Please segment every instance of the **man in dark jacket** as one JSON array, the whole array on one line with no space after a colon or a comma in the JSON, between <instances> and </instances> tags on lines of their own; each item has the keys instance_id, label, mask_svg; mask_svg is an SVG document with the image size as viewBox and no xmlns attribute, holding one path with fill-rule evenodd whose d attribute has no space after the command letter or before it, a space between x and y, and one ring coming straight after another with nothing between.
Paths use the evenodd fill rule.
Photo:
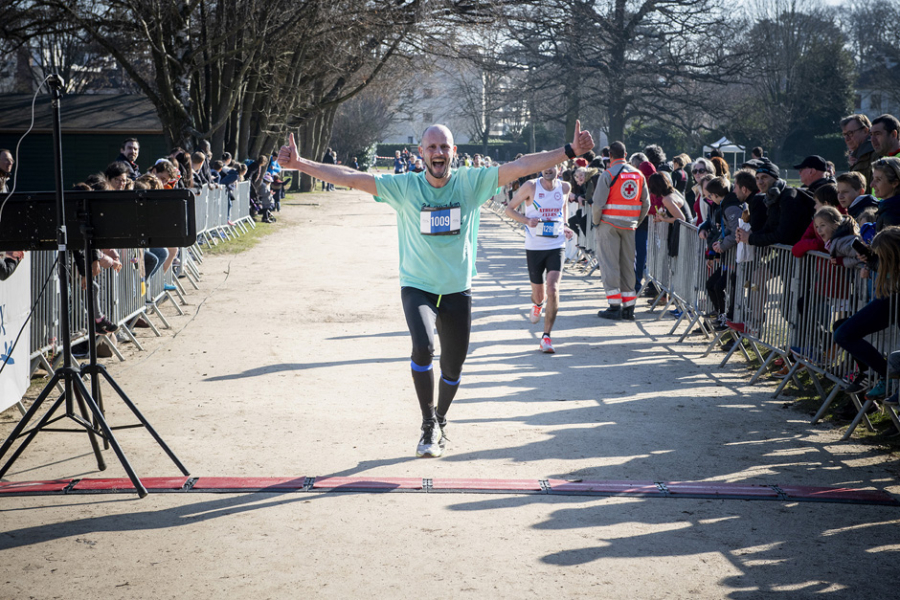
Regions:
<instances>
[{"instance_id":1,"label":"man in dark jacket","mask_svg":"<svg viewBox=\"0 0 900 600\"><path fill-rule=\"evenodd\" d=\"M140 144L136 138L130 138L124 141L120 150L120 154L117 158L116 161L125 163L129 170L128 176L134 181L142 174L136 162L139 154Z\"/></svg>"},{"instance_id":2,"label":"man in dark jacket","mask_svg":"<svg viewBox=\"0 0 900 600\"><path fill-rule=\"evenodd\" d=\"M872 176L872 162L878 158L870 139L870 132L871 122L865 114L853 114L842 119L840 123L843 138L848 150L848 164L851 170L862 174L868 186ZM866 193L870 192L870 187L866 187Z\"/></svg>"},{"instance_id":3,"label":"man in dark jacket","mask_svg":"<svg viewBox=\"0 0 900 600\"><path fill-rule=\"evenodd\" d=\"M804 187L813 195L821 187L828 184L835 184L835 180L828 172L828 166L827 162L823 157L816 155L812 155L806 157L799 165L795 165L793 168L799 171L800 180Z\"/></svg>"},{"instance_id":4,"label":"man in dark jacket","mask_svg":"<svg viewBox=\"0 0 900 600\"><path fill-rule=\"evenodd\" d=\"M814 213L814 199L806 190L790 187L780 177L780 169L768 159L763 159L755 174L758 187L766 196L767 216L765 226L759 231L748 232L739 229L736 234L737 242L744 242L754 246L767 246L775 244L793 245L799 240L812 220Z\"/></svg>"},{"instance_id":5,"label":"man in dark jacket","mask_svg":"<svg viewBox=\"0 0 900 600\"><path fill-rule=\"evenodd\" d=\"M750 219L749 223L751 232L760 231L764 229L767 218L767 211L765 201L765 195L760 192L755 177L755 172L748 169L741 169L734 174L734 187L733 191L742 202L747 204L750 215Z\"/></svg>"}]
</instances>

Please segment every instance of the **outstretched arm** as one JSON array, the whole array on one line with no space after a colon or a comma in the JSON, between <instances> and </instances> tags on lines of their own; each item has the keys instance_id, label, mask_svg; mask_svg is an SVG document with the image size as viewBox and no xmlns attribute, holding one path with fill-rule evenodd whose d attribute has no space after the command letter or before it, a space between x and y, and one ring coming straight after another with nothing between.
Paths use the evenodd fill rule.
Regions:
<instances>
[{"instance_id":1,"label":"outstretched arm","mask_svg":"<svg viewBox=\"0 0 900 600\"><path fill-rule=\"evenodd\" d=\"M305 159L299 156L293 133L290 133L287 145L281 147L277 161L284 169L300 171L318 179L337 185L350 187L372 195L377 195L377 187L375 177L370 174L358 171L350 167L333 164L325 164Z\"/></svg>"},{"instance_id":2,"label":"outstretched arm","mask_svg":"<svg viewBox=\"0 0 900 600\"><path fill-rule=\"evenodd\" d=\"M539 172L545 169L559 164L567 160L564 147L555 150L525 155L515 161L500 166L498 176L500 186L505 185L519 178ZM580 121L576 121L574 137L571 145L575 155L579 156L593 149L594 141L589 131L580 131Z\"/></svg>"}]
</instances>

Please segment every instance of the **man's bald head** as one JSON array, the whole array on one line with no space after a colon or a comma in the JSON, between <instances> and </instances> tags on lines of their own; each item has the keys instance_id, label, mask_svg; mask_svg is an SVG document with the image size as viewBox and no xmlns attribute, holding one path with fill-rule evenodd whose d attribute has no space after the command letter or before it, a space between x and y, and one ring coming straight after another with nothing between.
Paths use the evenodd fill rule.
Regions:
<instances>
[{"instance_id":1,"label":"man's bald head","mask_svg":"<svg viewBox=\"0 0 900 600\"><path fill-rule=\"evenodd\" d=\"M444 125L440 124L436 124L429 127L423 132L422 141L422 146L427 146L426 140L430 141L433 137L438 136L440 140L445 141L452 147L454 144L454 140L452 132Z\"/></svg>"}]
</instances>

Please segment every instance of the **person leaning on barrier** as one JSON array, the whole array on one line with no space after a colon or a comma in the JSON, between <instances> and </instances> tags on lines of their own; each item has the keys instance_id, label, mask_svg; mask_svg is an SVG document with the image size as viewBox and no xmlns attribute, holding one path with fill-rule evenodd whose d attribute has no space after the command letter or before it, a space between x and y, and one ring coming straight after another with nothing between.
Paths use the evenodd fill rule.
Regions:
<instances>
[{"instance_id":1,"label":"person leaning on barrier","mask_svg":"<svg viewBox=\"0 0 900 600\"><path fill-rule=\"evenodd\" d=\"M760 191L766 194L765 200L767 211L766 223L762 230L750 232L739 230L736 235L738 242L743 242L755 246L767 246L776 244L793 245L800 239L811 221L814 211L813 197L808 191L791 187L784 180L780 179L780 171L777 165L766 159L762 159L756 173L756 180Z\"/></svg>"},{"instance_id":2,"label":"person leaning on barrier","mask_svg":"<svg viewBox=\"0 0 900 600\"><path fill-rule=\"evenodd\" d=\"M203 159L201 169L202 175L207 181L212 182L211 172L211 166L212 154L210 142L204 139L199 141L197 145L197 150L203 155ZM192 160L196 161L196 159L192 156Z\"/></svg>"},{"instance_id":3,"label":"person leaning on barrier","mask_svg":"<svg viewBox=\"0 0 900 600\"><path fill-rule=\"evenodd\" d=\"M212 179L211 170L207 162L207 158L205 153L199 151L195 151L190 155L191 163L191 167L193 174L193 187L200 188L204 185L211 185L215 183Z\"/></svg>"},{"instance_id":4,"label":"person leaning on barrier","mask_svg":"<svg viewBox=\"0 0 900 600\"><path fill-rule=\"evenodd\" d=\"M694 183L692 187L692 192L694 199L693 212L695 216L695 224L700 225L706 220L711 204L704 196L701 181L705 176L711 178L715 176L715 168L711 161L705 158L699 158L690 166L690 170Z\"/></svg>"},{"instance_id":5,"label":"person leaning on barrier","mask_svg":"<svg viewBox=\"0 0 900 600\"><path fill-rule=\"evenodd\" d=\"M743 203L746 203L749 213L749 221L745 221L750 225L750 231L761 231L765 225L767 212L765 202L765 195L759 191L755 176L755 171L743 168L734 173L734 186L733 191Z\"/></svg>"},{"instance_id":6,"label":"person leaning on barrier","mask_svg":"<svg viewBox=\"0 0 900 600\"><path fill-rule=\"evenodd\" d=\"M609 305L605 311L598 311L598 317L617 320L634 320L634 308L636 297L634 268L636 256L635 230L640 222L647 217L650 206L649 192L643 174L625 162L626 150L623 142L617 141L610 145L611 167L601 175L593 199L593 223L597 228L597 255Z\"/></svg>"},{"instance_id":7,"label":"person leaning on barrier","mask_svg":"<svg viewBox=\"0 0 900 600\"><path fill-rule=\"evenodd\" d=\"M813 251L822 252L826 251L825 241L822 237L819 232L814 218L801 238L792 247L792 253L795 257L800 258ZM840 214L846 214L846 210L840 205L836 185L828 184L818 188L815 194L814 203L814 209L817 213L820 209L827 207L832 207L839 211Z\"/></svg>"},{"instance_id":8,"label":"person leaning on barrier","mask_svg":"<svg viewBox=\"0 0 900 600\"><path fill-rule=\"evenodd\" d=\"M896 293L896 283L886 283L900 281L900 261L896 260L900 253L900 217L900 159L892 157L877 160L873 164L872 190L875 194L883 197L876 220L876 235L871 247L875 256L859 256L867 261L867 267L863 269L863 277L877 271L876 286L876 297L834 331L834 342L846 350L861 365L860 376L851 380L847 392L857 393L867 389L870 383L876 383L865 397L872 399L882 399L885 393L886 360L864 337L887 328L897 316L891 314L891 299L886 291L890 288L892 293ZM869 382L864 376L865 367L870 367L881 379L877 382Z\"/></svg>"},{"instance_id":9,"label":"person leaning on barrier","mask_svg":"<svg viewBox=\"0 0 900 600\"><path fill-rule=\"evenodd\" d=\"M103 312L100 300L101 286L99 279L101 269L112 269L118 273L123 267L116 250L105 250L91 249L90 263L91 273L93 278L92 293L96 311L96 329L98 333L113 333L118 330L118 326L107 318ZM99 173L90 175L85 181L74 186L75 190L90 191L106 191L112 189L104 175ZM71 249L72 258L77 270L81 276L81 289L86 291L87 283L87 273L88 263L85 259L85 253L80 249Z\"/></svg>"},{"instance_id":10,"label":"person leaning on barrier","mask_svg":"<svg viewBox=\"0 0 900 600\"><path fill-rule=\"evenodd\" d=\"M850 216L859 221L859 217L865 209L872 207L878 208L878 200L870 194L866 193L867 185L867 181L861 172L851 171L837 176L836 183L839 203L846 211Z\"/></svg>"},{"instance_id":11,"label":"person leaning on barrier","mask_svg":"<svg viewBox=\"0 0 900 600\"><path fill-rule=\"evenodd\" d=\"M823 240L826 250L830 256L831 264L848 268L861 268L864 264L859 257L859 253L854 244L860 241L859 234L859 228L855 220L833 206L824 206L815 212L814 223L819 236Z\"/></svg>"},{"instance_id":12,"label":"person leaning on barrier","mask_svg":"<svg viewBox=\"0 0 900 600\"><path fill-rule=\"evenodd\" d=\"M736 235L745 206L734 190L729 180L724 177L715 177L706 184L706 194L714 204L710 217L703 225L698 233L700 237L706 239L715 256L720 256L737 246ZM727 326L727 321L733 319L735 273L727 271L720 262L706 281L706 288L714 309L705 316L717 319L713 329L724 330ZM726 300L725 289L730 277L731 287L731 304L726 309Z\"/></svg>"}]
</instances>

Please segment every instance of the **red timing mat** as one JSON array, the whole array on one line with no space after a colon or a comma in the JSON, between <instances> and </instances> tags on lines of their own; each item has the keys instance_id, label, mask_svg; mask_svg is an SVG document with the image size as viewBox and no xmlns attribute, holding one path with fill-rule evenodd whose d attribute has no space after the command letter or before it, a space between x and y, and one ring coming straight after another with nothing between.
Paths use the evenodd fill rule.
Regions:
<instances>
[{"instance_id":1,"label":"red timing mat","mask_svg":"<svg viewBox=\"0 0 900 600\"><path fill-rule=\"evenodd\" d=\"M703 498L749 500L768 500L870 504L900 506L900 502L886 491L824 487L763 485L741 483L699 482L607 481L572 481L553 479L506 479L351 477L307 477L194 477L144 478L140 481L152 493L217 493L362 492L479 493L532 494L581 496L618 496L668 498ZM62 495L108 493L134 493L135 489L129 479L89 479L85 478L42 481L0 482L0 496Z\"/></svg>"}]
</instances>

